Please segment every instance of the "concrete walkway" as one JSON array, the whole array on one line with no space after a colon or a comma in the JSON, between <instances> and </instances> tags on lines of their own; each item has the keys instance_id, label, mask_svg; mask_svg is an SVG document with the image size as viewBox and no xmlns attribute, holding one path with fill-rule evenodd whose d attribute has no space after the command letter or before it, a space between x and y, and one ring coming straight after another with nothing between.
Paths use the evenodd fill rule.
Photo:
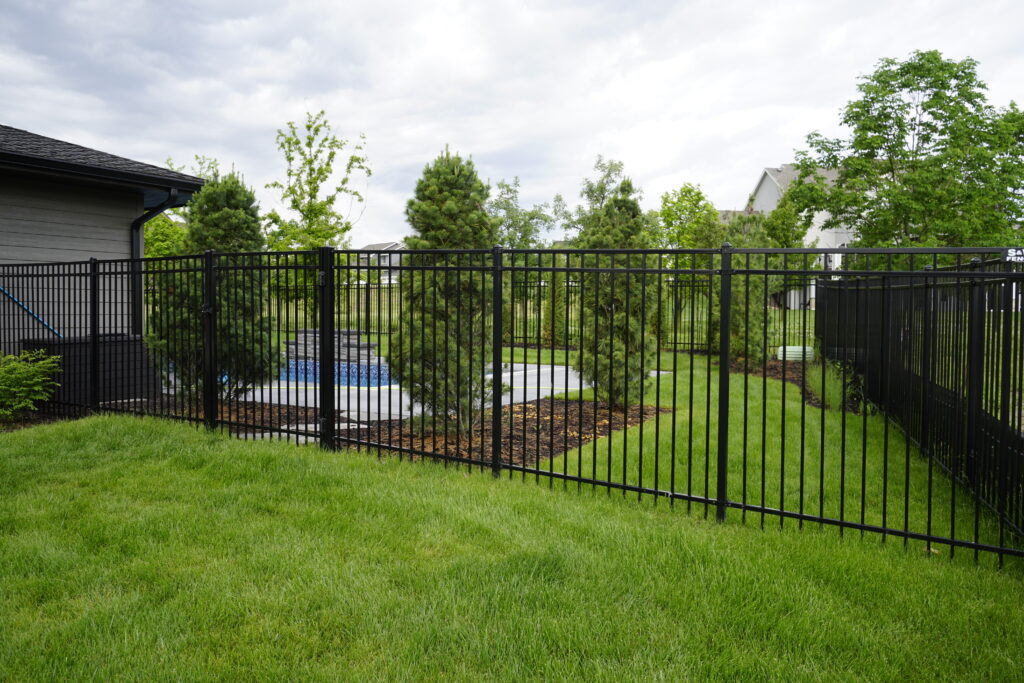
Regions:
<instances>
[{"instance_id":1,"label":"concrete walkway","mask_svg":"<svg viewBox=\"0 0 1024 683\"><path fill-rule=\"evenodd\" d=\"M336 403L339 423L354 421L362 422L405 418L421 412L420 406L413 404L408 394L395 385L380 387L358 387L340 386L336 388ZM502 396L503 405L522 402L588 387L569 366L516 363L503 365L500 382L512 388ZM319 401L319 387L315 384L288 382L274 382L252 390L243 400L301 406L316 406Z\"/></svg>"}]
</instances>

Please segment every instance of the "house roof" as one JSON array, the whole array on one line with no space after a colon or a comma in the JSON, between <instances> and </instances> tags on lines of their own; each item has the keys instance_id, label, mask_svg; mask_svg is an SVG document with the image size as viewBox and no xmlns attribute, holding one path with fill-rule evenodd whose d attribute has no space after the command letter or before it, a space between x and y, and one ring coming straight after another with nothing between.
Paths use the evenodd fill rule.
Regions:
<instances>
[{"instance_id":1,"label":"house roof","mask_svg":"<svg viewBox=\"0 0 1024 683\"><path fill-rule=\"evenodd\" d=\"M764 168L750 196L746 210L752 210L754 198L758 193L763 184L769 180L777 186L780 196L784 194L789 186L798 179L800 173L795 164L784 164L779 167L768 167ZM827 184L833 184L838 176L838 171L834 169L818 169L818 174L825 179Z\"/></svg>"},{"instance_id":2,"label":"house roof","mask_svg":"<svg viewBox=\"0 0 1024 683\"><path fill-rule=\"evenodd\" d=\"M387 250L400 250L404 249L404 245L402 242L390 241L392 242L375 243L366 245L360 249L365 250L378 251Z\"/></svg>"},{"instance_id":3,"label":"house roof","mask_svg":"<svg viewBox=\"0 0 1024 683\"><path fill-rule=\"evenodd\" d=\"M793 164L784 164L779 167L768 167L764 169L764 173L770 177L778 186L782 193L799 177L799 169ZM838 176L838 171L835 169L820 169L818 172L827 182L831 183L835 181Z\"/></svg>"},{"instance_id":4,"label":"house roof","mask_svg":"<svg viewBox=\"0 0 1024 683\"><path fill-rule=\"evenodd\" d=\"M0 124L0 167L40 171L89 179L106 181L135 187L143 191L145 208L151 208L166 200L168 188L176 188L180 192L175 206L184 205L195 191L201 188L205 181L196 177L89 148Z\"/></svg>"}]
</instances>

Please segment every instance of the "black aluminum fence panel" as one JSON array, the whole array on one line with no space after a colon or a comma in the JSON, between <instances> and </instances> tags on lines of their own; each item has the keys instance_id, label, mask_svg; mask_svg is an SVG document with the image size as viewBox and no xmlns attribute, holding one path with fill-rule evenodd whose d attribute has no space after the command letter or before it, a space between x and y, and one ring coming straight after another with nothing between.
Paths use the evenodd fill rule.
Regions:
<instances>
[{"instance_id":1,"label":"black aluminum fence panel","mask_svg":"<svg viewBox=\"0 0 1024 683\"><path fill-rule=\"evenodd\" d=\"M979 263L961 263L957 269L1006 275L1002 277L947 276L941 267L914 277L895 280L887 275L827 280L819 283L818 317L823 350L828 357L848 363L862 383L858 390L902 428L906 435L954 485L951 497L960 489L969 494L976 505L966 535L977 543L982 506L998 516L1002 540L1008 531L1020 535L1024 521L1020 464L1024 456L1024 435L1022 431L1022 384L1021 309L1019 268L1014 264L998 264L999 271ZM949 534L957 533L956 507L949 520Z\"/></svg>"},{"instance_id":2,"label":"black aluminum fence panel","mask_svg":"<svg viewBox=\"0 0 1024 683\"><path fill-rule=\"evenodd\" d=\"M1024 365L1019 273L998 251L754 250L627 251L507 250L408 251L393 265L381 253L326 249L310 252L226 254L49 265L0 266L0 344L6 353L41 347L64 358L63 385L48 409L76 413L98 410L164 416L226 430L243 438L276 438L446 461L524 478L652 496L721 519L825 524L898 538L909 545L1024 555L1021 537Z\"/></svg>"}]
</instances>

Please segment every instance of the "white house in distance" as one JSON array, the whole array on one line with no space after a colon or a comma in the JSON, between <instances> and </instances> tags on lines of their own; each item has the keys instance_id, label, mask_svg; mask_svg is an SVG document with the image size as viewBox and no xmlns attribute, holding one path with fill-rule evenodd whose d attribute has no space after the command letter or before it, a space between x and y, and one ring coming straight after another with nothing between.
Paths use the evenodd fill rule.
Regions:
<instances>
[{"instance_id":1,"label":"white house in distance","mask_svg":"<svg viewBox=\"0 0 1024 683\"><path fill-rule=\"evenodd\" d=\"M769 167L764 169L748 201L747 211L766 214L774 210L778 205L788 187L798 178L799 172L794 164L784 164L779 167ZM814 216L804 240L804 246L823 248L841 248L847 246L855 237L855 233L849 230L823 229L822 226L828 217L827 212L818 212ZM815 293L813 282L805 289L795 289L788 292L785 303L788 308L814 308ZM824 254L824 265L826 269L838 267L840 255ZM829 184L835 180L837 173L834 169L827 169L820 172Z\"/></svg>"},{"instance_id":2,"label":"white house in distance","mask_svg":"<svg viewBox=\"0 0 1024 683\"><path fill-rule=\"evenodd\" d=\"M393 284L397 282L400 272L396 267L401 264L402 255L398 253L381 253L376 255L361 256L360 260L365 261L365 265L382 267L379 280L381 284ZM361 248L361 250L383 252L399 252L405 249L404 243L399 241L386 242L369 244Z\"/></svg>"},{"instance_id":3,"label":"white house in distance","mask_svg":"<svg viewBox=\"0 0 1024 683\"><path fill-rule=\"evenodd\" d=\"M784 164L779 167L770 167L764 169L749 199L748 210L768 214L776 208L788 187L797 179L799 172L794 164ZM805 246L815 246L821 248L839 248L844 247L855 238L855 232L847 230L826 230L821 227L828 217L827 212L818 212L812 220L812 224L805 237ZM833 182L838 174L834 169L828 169L821 172L827 183Z\"/></svg>"}]
</instances>

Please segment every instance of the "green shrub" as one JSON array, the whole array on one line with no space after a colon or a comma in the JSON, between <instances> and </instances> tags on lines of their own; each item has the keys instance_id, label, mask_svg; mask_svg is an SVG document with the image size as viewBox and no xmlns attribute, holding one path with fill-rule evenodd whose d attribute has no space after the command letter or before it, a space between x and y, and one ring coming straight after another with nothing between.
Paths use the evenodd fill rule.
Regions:
<instances>
[{"instance_id":1,"label":"green shrub","mask_svg":"<svg viewBox=\"0 0 1024 683\"><path fill-rule=\"evenodd\" d=\"M54 377L60 369L60 356L47 356L43 350L23 351L18 355L0 355L0 423L13 421L21 412L35 410L38 403L49 399L54 389L59 386Z\"/></svg>"},{"instance_id":2,"label":"green shrub","mask_svg":"<svg viewBox=\"0 0 1024 683\"><path fill-rule=\"evenodd\" d=\"M876 408L868 402L864 390L863 376L857 372L852 363L827 359L807 364L805 382L808 390L821 401L825 409L837 411L845 410L850 413L859 414L866 410L869 415L876 413Z\"/></svg>"}]
</instances>

